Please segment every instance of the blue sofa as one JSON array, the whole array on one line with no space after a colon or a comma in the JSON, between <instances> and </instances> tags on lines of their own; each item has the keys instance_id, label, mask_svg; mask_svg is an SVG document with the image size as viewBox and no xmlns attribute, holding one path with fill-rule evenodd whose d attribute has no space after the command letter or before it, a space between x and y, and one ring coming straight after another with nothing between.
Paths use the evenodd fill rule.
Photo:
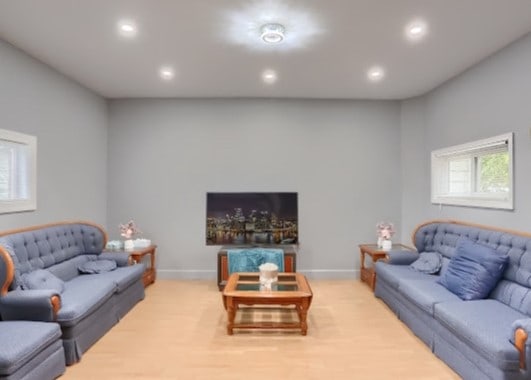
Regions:
<instances>
[{"instance_id":1,"label":"blue sofa","mask_svg":"<svg viewBox=\"0 0 531 380\"><path fill-rule=\"evenodd\" d=\"M465 379L505 379L516 380L531 379L531 235L453 221L432 221L419 226L413 233L413 242L418 252L389 252L386 259L375 264L376 277L375 296L381 298L412 331L431 348L434 353ZM493 248L497 254L509 256L509 261L501 278L487 297L483 299L465 301L436 282L446 270L459 242L462 237ZM423 252L439 252L442 256L442 267L439 274L426 274L414 270L409 266Z\"/></svg>"},{"instance_id":2,"label":"blue sofa","mask_svg":"<svg viewBox=\"0 0 531 380\"><path fill-rule=\"evenodd\" d=\"M86 222L68 222L28 228L0 234L0 318L4 321L26 320L30 321L57 322L61 328L61 336L67 366L80 360L84 352L109 330L138 302L144 298L144 288L142 280L144 269L143 264L130 265L134 263L128 253L122 252L111 253L103 252L107 239L105 231L97 225Z\"/></svg>"}]
</instances>

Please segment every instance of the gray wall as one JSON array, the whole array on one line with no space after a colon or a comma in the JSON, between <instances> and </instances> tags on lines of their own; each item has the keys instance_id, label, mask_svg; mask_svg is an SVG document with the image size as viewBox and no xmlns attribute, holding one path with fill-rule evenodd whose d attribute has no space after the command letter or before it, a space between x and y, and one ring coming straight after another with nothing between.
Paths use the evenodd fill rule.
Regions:
<instances>
[{"instance_id":1,"label":"gray wall","mask_svg":"<svg viewBox=\"0 0 531 380\"><path fill-rule=\"evenodd\" d=\"M531 161L531 140L530 136L531 120L531 33L457 77L422 98L402 102L401 115L401 133L403 165L402 200L402 217L404 232L411 231L416 224L428 219L439 218L450 218L527 231L531 231L531 175L529 170ZM438 206L430 204L430 154L432 150L493 136L514 131L515 201L515 211L507 211L449 206Z\"/></svg>"},{"instance_id":2,"label":"gray wall","mask_svg":"<svg viewBox=\"0 0 531 380\"><path fill-rule=\"evenodd\" d=\"M425 117L426 101L425 97L421 97L402 102L400 115L401 131L400 143L401 147L401 161L402 177L401 182L402 186L401 193L401 241L405 244L412 245L411 234L414 227L426 218L426 209L430 203L430 181L424 176L429 175L430 169L429 153L425 146Z\"/></svg>"},{"instance_id":3,"label":"gray wall","mask_svg":"<svg viewBox=\"0 0 531 380\"><path fill-rule=\"evenodd\" d=\"M300 250L297 269L321 276L355 276L359 265L358 243L375 241L375 225L378 220L400 221L400 157L399 102L268 100L159 100L116 100L109 103L109 175L108 220L113 238L118 238L117 225L133 217L146 236L159 245L158 256L159 275L166 277L214 277L217 247L205 247L205 201L207 191L295 191L299 192Z\"/></svg>"},{"instance_id":4,"label":"gray wall","mask_svg":"<svg viewBox=\"0 0 531 380\"><path fill-rule=\"evenodd\" d=\"M106 101L0 39L0 128L12 130L37 136L37 211L9 214L0 214L0 230L10 229L57 221L76 219L86 219L102 224L106 223L107 115Z\"/></svg>"}]
</instances>

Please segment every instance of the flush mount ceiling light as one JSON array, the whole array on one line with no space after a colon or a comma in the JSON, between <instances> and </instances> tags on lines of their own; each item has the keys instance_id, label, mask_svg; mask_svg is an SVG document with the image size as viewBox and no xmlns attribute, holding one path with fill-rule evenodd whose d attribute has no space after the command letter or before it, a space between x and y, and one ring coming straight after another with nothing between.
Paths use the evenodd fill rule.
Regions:
<instances>
[{"instance_id":1,"label":"flush mount ceiling light","mask_svg":"<svg viewBox=\"0 0 531 380\"><path fill-rule=\"evenodd\" d=\"M307 48L310 44L318 43L321 36L327 32L322 25L322 21L307 7L295 6L292 1L280 0L254 0L243 2L245 5L238 8L224 11L224 20L217 35L226 42L243 46L251 50L260 51L288 51Z\"/></svg>"},{"instance_id":2,"label":"flush mount ceiling light","mask_svg":"<svg viewBox=\"0 0 531 380\"><path fill-rule=\"evenodd\" d=\"M385 76L385 72L383 68L379 66L374 66L367 71L367 76L370 81L374 82L378 82L382 80Z\"/></svg>"},{"instance_id":3,"label":"flush mount ceiling light","mask_svg":"<svg viewBox=\"0 0 531 380\"><path fill-rule=\"evenodd\" d=\"M284 40L284 36L285 28L282 24L276 23L269 23L261 26L261 38L265 43L270 44L276 44L280 43Z\"/></svg>"},{"instance_id":4,"label":"flush mount ceiling light","mask_svg":"<svg viewBox=\"0 0 531 380\"><path fill-rule=\"evenodd\" d=\"M129 20L123 20L118 22L117 29L118 27L118 33L123 36L131 38L136 36L138 31L136 24L133 21Z\"/></svg>"},{"instance_id":5,"label":"flush mount ceiling light","mask_svg":"<svg viewBox=\"0 0 531 380\"><path fill-rule=\"evenodd\" d=\"M174 69L168 66L164 66L159 69L159 75L163 80L167 80L168 81L174 78L175 74Z\"/></svg>"},{"instance_id":6,"label":"flush mount ceiling light","mask_svg":"<svg viewBox=\"0 0 531 380\"><path fill-rule=\"evenodd\" d=\"M421 40L426 36L428 29L427 25L424 21L420 20L415 20L407 25L405 29L405 34L409 41L416 42Z\"/></svg>"},{"instance_id":7,"label":"flush mount ceiling light","mask_svg":"<svg viewBox=\"0 0 531 380\"><path fill-rule=\"evenodd\" d=\"M267 84L272 84L276 82L278 77L276 72L274 70L268 69L269 70L265 70L262 74L262 80Z\"/></svg>"}]
</instances>

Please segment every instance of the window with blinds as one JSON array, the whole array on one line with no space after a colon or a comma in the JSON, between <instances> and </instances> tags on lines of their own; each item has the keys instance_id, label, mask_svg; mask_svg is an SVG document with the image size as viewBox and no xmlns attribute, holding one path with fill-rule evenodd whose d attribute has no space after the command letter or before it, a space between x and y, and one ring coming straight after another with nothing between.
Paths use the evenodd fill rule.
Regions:
<instances>
[{"instance_id":1,"label":"window with blinds","mask_svg":"<svg viewBox=\"0 0 531 380\"><path fill-rule=\"evenodd\" d=\"M437 150L431 153L431 203L464 206L509 209L513 209L513 133L498 136L469 143Z\"/></svg>"},{"instance_id":2,"label":"window with blinds","mask_svg":"<svg viewBox=\"0 0 531 380\"><path fill-rule=\"evenodd\" d=\"M0 213L5 213L36 210L36 137L16 132L0 129Z\"/></svg>"}]
</instances>

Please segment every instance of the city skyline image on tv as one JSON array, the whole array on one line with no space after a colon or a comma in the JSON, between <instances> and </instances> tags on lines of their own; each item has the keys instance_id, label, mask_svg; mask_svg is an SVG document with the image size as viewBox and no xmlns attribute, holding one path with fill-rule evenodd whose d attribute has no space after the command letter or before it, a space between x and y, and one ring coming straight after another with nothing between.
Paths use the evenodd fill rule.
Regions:
<instances>
[{"instance_id":1,"label":"city skyline image on tv","mask_svg":"<svg viewBox=\"0 0 531 380\"><path fill-rule=\"evenodd\" d=\"M294 192L256 192L226 193L208 192L207 196L206 245L249 245L296 244L298 240L298 194Z\"/></svg>"}]
</instances>

